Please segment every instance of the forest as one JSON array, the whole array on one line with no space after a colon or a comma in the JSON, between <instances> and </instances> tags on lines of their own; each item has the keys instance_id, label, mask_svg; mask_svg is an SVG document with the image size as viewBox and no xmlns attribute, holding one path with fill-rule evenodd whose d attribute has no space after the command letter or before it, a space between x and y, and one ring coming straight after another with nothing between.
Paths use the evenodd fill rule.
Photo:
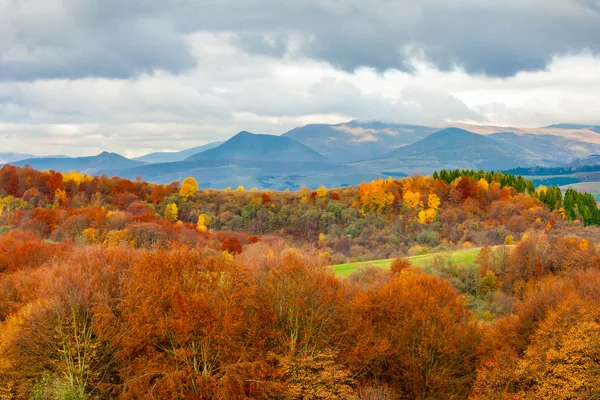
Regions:
<instances>
[{"instance_id":1,"label":"forest","mask_svg":"<svg viewBox=\"0 0 600 400\"><path fill-rule=\"evenodd\" d=\"M467 170L439 171L430 176L379 179L353 187L308 189L277 192L240 187L215 190L200 188L193 178L164 185L113 177L45 171L7 165L0 168L0 398L5 399L477 399L600 399L600 212L593 196L570 189L563 194L557 187L535 187L531 181L511 174ZM390 269L363 265L347 277L337 276L332 265L393 258ZM453 260L452 250L479 249L472 265ZM409 256L434 254L429 270L411 264Z\"/></svg>"}]
</instances>

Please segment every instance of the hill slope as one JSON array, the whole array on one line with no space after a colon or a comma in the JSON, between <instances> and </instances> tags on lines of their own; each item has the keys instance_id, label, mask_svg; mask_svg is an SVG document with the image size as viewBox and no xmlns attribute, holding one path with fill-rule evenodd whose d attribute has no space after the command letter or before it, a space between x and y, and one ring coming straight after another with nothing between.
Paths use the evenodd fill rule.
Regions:
<instances>
[{"instance_id":1,"label":"hill slope","mask_svg":"<svg viewBox=\"0 0 600 400\"><path fill-rule=\"evenodd\" d=\"M436 131L437 128L413 125L390 124L373 121L369 122L353 121L346 123L332 125L326 124L312 124L290 130L282 135L296 140L319 152L333 162L352 162L376 158L381 156L393 149L413 143Z\"/></svg>"},{"instance_id":2,"label":"hill slope","mask_svg":"<svg viewBox=\"0 0 600 400\"><path fill-rule=\"evenodd\" d=\"M531 161L540 160L545 160L556 165L563 165L578 158L584 158L596 152L600 152L600 146L596 144L583 142L557 135L549 134L517 134L510 132L493 133L489 137L497 141L519 147L523 150Z\"/></svg>"},{"instance_id":3,"label":"hill slope","mask_svg":"<svg viewBox=\"0 0 600 400\"><path fill-rule=\"evenodd\" d=\"M600 133L600 125L595 125L575 124L564 123L562 124L556 124L545 127L546 128L556 128L570 130L576 130L587 129L593 131L597 133Z\"/></svg>"},{"instance_id":4,"label":"hill slope","mask_svg":"<svg viewBox=\"0 0 600 400\"><path fill-rule=\"evenodd\" d=\"M380 165L384 169L396 168L404 171L429 173L435 169L447 168L477 168L488 170L505 169L521 165L534 165L542 161L522 148L495 140L487 136L481 135L458 128L448 128L434 133L423 139L413 144L399 148L383 156L379 159L363 163L366 166Z\"/></svg>"},{"instance_id":5,"label":"hill slope","mask_svg":"<svg viewBox=\"0 0 600 400\"><path fill-rule=\"evenodd\" d=\"M14 162L25 159L32 158L35 156L28 154L23 154L7 152L0 152L0 165L2 164Z\"/></svg>"},{"instance_id":6,"label":"hill slope","mask_svg":"<svg viewBox=\"0 0 600 400\"><path fill-rule=\"evenodd\" d=\"M115 171L137 167L145 164L142 162L129 159L115 153L103 152L97 156L68 158L31 158L12 163L19 166L29 165L34 168L40 170L47 170L51 169L61 172L73 170L90 174L95 174L106 171Z\"/></svg>"},{"instance_id":7,"label":"hill slope","mask_svg":"<svg viewBox=\"0 0 600 400\"><path fill-rule=\"evenodd\" d=\"M222 144L224 141L217 141L219 142L214 142L188 149L176 152L155 152L147 154L143 156L137 157L132 160L134 160L151 163L156 163L173 162L182 161L189 157L193 155L216 147Z\"/></svg>"},{"instance_id":8,"label":"hill slope","mask_svg":"<svg viewBox=\"0 0 600 400\"><path fill-rule=\"evenodd\" d=\"M245 160L260 161L303 162L325 162L327 159L314 150L291 138L282 136L258 134L242 131L224 143L214 148L194 155L186 159L186 161L221 160Z\"/></svg>"}]
</instances>

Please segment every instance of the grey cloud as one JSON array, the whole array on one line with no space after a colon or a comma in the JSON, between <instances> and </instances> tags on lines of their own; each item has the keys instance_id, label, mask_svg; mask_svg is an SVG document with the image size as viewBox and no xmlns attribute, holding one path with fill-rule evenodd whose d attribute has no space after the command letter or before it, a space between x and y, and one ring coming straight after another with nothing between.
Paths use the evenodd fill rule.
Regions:
<instances>
[{"instance_id":1,"label":"grey cloud","mask_svg":"<svg viewBox=\"0 0 600 400\"><path fill-rule=\"evenodd\" d=\"M477 0L371 0L288 0L131 0L127 1L109 0L0 0L0 80L31 80L39 78L77 78L93 76L124 78L161 69L176 74L192 68L196 62L185 43L185 35L199 31L221 32L233 35L235 42L247 51L279 57L308 57L328 62L349 72L363 66L383 71L389 69L412 71L411 58L417 54L444 71L460 66L470 73L506 77L524 71L544 69L554 56L586 50L597 53L600 49L600 11L596 0L499 0L482 2Z\"/></svg>"},{"instance_id":2,"label":"grey cloud","mask_svg":"<svg viewBox=\"0 0 600 400\"><path fill-rule=\"evenodd\" d=\"M195 59L190 55L180 32L175 31L172 20L144 7L125 7L126 2L107 1L41 0L0 0L0 81L11 81L45 79L75 79L89 77L127 78L159 69L178 73L195 66Z\"/></svg>"}]
</instances>

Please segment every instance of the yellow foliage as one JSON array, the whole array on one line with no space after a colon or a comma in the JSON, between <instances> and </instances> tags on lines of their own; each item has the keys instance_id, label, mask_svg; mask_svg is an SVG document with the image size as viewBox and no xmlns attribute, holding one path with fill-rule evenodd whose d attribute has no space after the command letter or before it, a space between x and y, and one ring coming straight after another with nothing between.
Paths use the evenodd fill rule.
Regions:
<instances>
[{"instance_id":1,"label":"yellow foliage","mask_svg":"<svg viewBox=\"0 0 600 400\"><path fill-rule=\"evenodd\" d=\"M504 241L504 244L507 245L514 245L515 243L515 241L512 235L507 235Z\"/></svg>"},{"instance_id":2,"label":"yellow foliage","mask_svg":"<svg viewBox=\"0 0 600 400\"><path fill-rule=\"evenodd\" d=\"M126 244L126 239L128 231L126 230L112 230L107 233L103 242L103 245L111 247L112 246L117 246L122 244Z\"/></svg>"},{"instance_id":3,"label":"yellow foliage","mask_svg":"<svg viewBox=\"0 0 600 400\"><path fill-rule=\"evenodd\" d=\"M63 182L68 183L72 182L78 185L85 182L91 182L93 178L89 175L84 174L73 170L72 170L67 173L63 173L61 174L62 176Z\"/></svg>"},{"instance_id":4,"label":"yellow foliage","mask_svg":"<svg viewBox=\"0 0 600 400\"><path fill-rule=\"evenodd\" d=\"M434 209L430 208L426 210L421 210L418 215L418 219L419 223L423 224L432 222L436 219L437 211Z\"/></svg>"},{"instance_id":5,"label":"yellow foliage","mask_svg":"<svg viewBox=\"0 0 600 400\"><path fill-rule=\"evenodd\" d=\"M326 197L327 193L327 189L323 186L322 186L318 188L316 192L317 192L318 197L322 198Z\"/></svg>"},{"instance_id":6,"label":"yellow foliage","mask_svg":"<svg viewBox=\"0 0 600 400\"><path fill-rule=\"evenodd\" d=\"M370 210L377 211L383 211L385 207L392 204L394 200L393 194L386 191L386 182L380 179L367 183L362 183L359 187L359 193L362 213Z\"/></svg>"},{"instance_id":7,"label":"yellow foliage","mask_svg":"<svg viewBox=\"0 0 600 400\"><path fill-rule=\"evenodd\" d=\"M428 206L430 209L437 210L441 204L440 198L436 195L432 193L433 194L429 194L428 199Z\"/></svg>"},{"instance_id":8,"label":"yellow foliage","mask_svg":"<svg viewBox=\"0 0 600 400\"><path fill-rule=\"evenodd\" d=\"M326 238L326 235L324 233L320 233L319 236L319 244L322 248L324 246Z\"/></svg>"},{"instance_id":9,"label":"yellow foliage","mask_svg":"<svg viewBox=\"0 0 600 400\"><path fill-rule=\"evenodd\" d=\"M581 251L587 251L589 247L589 243L588 240L584 239L582 239L579 244L579 247Z\"/></svg>"},{"instance_id":10,"label":"yellow foliage","mask_svg":"<svg viewBox=\"0 0 600 400\"><path fill-rule=\"evenodd\" d=\"M231 187L227 187L225 190L225 192L231 192L232 191Z\"/></svg>"},{"instance_id":11,"label":"yellow foliage","mask_svg":"<svg viewBox=\"0 0 600 400\"><path fill-rule=\"evenodd\" d=\"M200 232L205 232L209 229L206 227L209 226L211 222L211 220L209 216L205 214L202 214L198 216L197 226L197 230Z\"/></svg>"},{"instance_id":12,"label":"yellow foliage","mask_svg":"<svg viewBox=\"0 0 600 400\"><path fill-rule=\"evenodd\" d=\"M177 221L178 217L178 209L177 204L173 203L166 205L165 212L165 216L164 214L165 219L173 222Z\"/></svg>"},{"instance_id":13,"label":"yellow foliage","mask_svg":"<svg viewBox=\"0 0 600 400\"><path fill-rule=\"evenodd\" d=\"M404 202L406 206L412 209L413 209L423 205L420 199L420 194L421 193L408 190L404 193L403 198Z\"/></svg>"},{"instance_id":14,"label":"yellow foliage","mask_svg":"<svg viewBox=\"0 0 600 400\"><path fill-rule=\"evenodd\" d=\"M480 189L487 191L489 188L489 184L486 179L482 178L478 181L478 183L477 184Z\"/></svg>"},{"instance_id":15,"label":"yellow foliage","mask_svg":"<svg viewBox=\"0 0 600 400\"><path fill-rule=\"evenodd\" d=\"M299 191L298 194L301 202L307 202L309 198L310 194L310 189L306 187L302 187Z\"/></svg>"},{"instance_id":16,"label":"yellow foliage","mask_svg":"<svg viewBox=\"0 0 600 400\"><path fill-rule=\"evenodd\" d=\"M455 179L451 182L450 186L451 184L451 186L456 188L458 186L462 179L462 177L459 177Z\"/></svg>"},{"instance_id":17,"label":"yellow foliage","mask_svg":"<svg viewBox=\"0 0 600 400\"><path fill-rule=\"evenodd\" d=\"M541 185L536 189L536 193L540 194L548 192L547 191L547 187L542 185Z\"/></svg>"},{"instance_id":18,"label":"yellow foliage","mask_svg":"<svg viewBox=\"0 0 600 400\"><path fill-rule=\"evenodd\" d=\"M55 198L56 200L63 201L66 199L67 195L65 190L61 189L56 189L55 194L54 192Z\"/></svg>"},{"instance_id":19,"label":"yellow foliage","mask_svg":"<svg viewBox=\"0 0 600 400\"><path fill-rule=\"evenodd\" d=\"M211 225L212 221L212 220L209 216L205 214L201 214L199 217L199 219L202 218L203 220L204 225L209 226Z\"/></svg>"},{"instance_id":20,"label":"yellow foliage","mask_svg":"<svg viewBox=\"0 0 600 400\"><path fill-rule=\"evenodd\" d=\"M222 254L223 258L228 261L233 261L234 259L233 255L232 255L226 251L223 251Z\"/></svg>"},{"instance_id":21,"label":"yellow foliage","mask_svg":"<svg viewBox=\"0 0 600 400\"><path fill-rule=\"evenodd\" d=\"M241 186L240 184L236 190L239 192L244 192L245 190L244 186Z\"/></svg>"},{"instance_id":22,"label":"yellow foliage","mask_svg":"<svg viewBox=\"0 0 600 400\"><path fill-rule=\"evenodd\" d=\"M98 230L94 228L88 228L84 230L83 229L82 234L83 238L89 243L99 243L100 235Z\"/></svg>"},{"instance_id":23,"label":"yellow foliage","mask_svg":"<svg viewBox=\"0 0 600 400\"><path fill-rule=\"evenodd\" d=\"M192 177L188 177L184 179L184 180L179 191L179 194L182 199L187 200L191 197L195 196L198 190L198 184L196 180Z\"/></svg>"}]
</instances>

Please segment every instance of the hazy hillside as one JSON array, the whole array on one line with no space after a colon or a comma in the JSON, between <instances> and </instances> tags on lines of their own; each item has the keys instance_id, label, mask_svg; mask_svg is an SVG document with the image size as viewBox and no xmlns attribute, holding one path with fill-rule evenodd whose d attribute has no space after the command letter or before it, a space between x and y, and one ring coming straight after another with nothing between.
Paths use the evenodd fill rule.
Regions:
<instances>
[{"instance_id":1,"label":"hazy hillside","mask_svg":"<svg viewBox=\"0 0 600 400\"><path fill-rule=\"evenodd\" d=\"M291 138L281 136L258 134L242 131L222 144L212 149L204 151L190 157L185 161L218 160L238 160L271 161L291 162L295 161L310 162L324 162L328 160L316 151Z\"/></svg>"},{"instance_id":2,"label":"hazy hillside","mask_svg":"<svg viewBox=\"0 0 600 400\"><path fill-rule=\"evenodd\" d=\"M180 181L189 176L194 177L201 187L206 187L222 189L229 187L235 188L240 185L250 188L285 190L286 189L297 190L303 185L314 188L321 186L335 187L358 184L378 177L379 173L367 168L358 168L349 165L320 162L259 161L245 160L203 160L156 164L150 164L134 168L119 171L120 176L132 179L138 175L142 175L146 180L159 183L169 183L175 181Z\"/></svg>"},{"instance_id":3,"label":"hazy hillside","mask_svg":"<svg viewBox=\"0 0 600 400\"><path fill-rule=\"evenodd\" d=\"M430 173L435 169L468 168L479 168L488 170L503 169L521 165L534 165L542 160L533 159L529 152L520 147L494 140L492 138L457 128L448 128L437 132L413 144L394 150L378 159L358 164L367 167L393 168L400 171Z\"/></svg>"},{"instance_id":4,"label":"hazy hillside","mask_svg":"<svg viewBox=\"0 0 600 400\"><path fill-rule=\"evenodd\" d=\"M569 166L574 167L579 167L588 166L599 165L600 163L600 154L593 154L589 156L584 158L574 160L574 161L569 164Z\"/></svg>"},{"instance_id":5,"label":"hazy hillside","mask_svg":"<svg viewBox=\"0 0 600 400\"><path fill-rule=\"evenodd\" d=\"M588 129L597 133L600 133L600 125L596 125L574 124L564 123L562 124L556 124L545 127L548 128L556 128L570 130L575 130Z\"/></svg>"},{"instance_id":6,"label":"hazy hillside","mask_svg":"<svg viewBox=\"0 0 600 400\"><path fill-rule=\"evenodd\" d=\"M13 162L34 157L33 155L29 154L23 154L7 152L0 152L0 164L10 163Z\"/></svg>"},{"instance_id":7,"label":"hazy hillside","mask_svg":"<svg viewBox=\"0 0 600 400\"><path fill-rule=\"evenodd\" d=\"M63 155L41 156L37 156L29 154L24 154L8 152L0 152L0 165L7 163L12 163L23 160L33 158L70 158Z\"/></svg>"},{"instance_id":8,"label":"hazy hillside","mask_svg":"<svg viewBox=\"0 0 600 400\"><path fill-rule=\"evenodd\" d=\"M333 162L352 162L377 158L393 149L413 143L438 130L438 128L422 126L398 124L390 124L373 121L369 122L351 121L351 122L333 125L325 124L312 124L293 129L283 134L283 136L290 137L314 149Z\"/></svg>"},{"instance_id":9,"label":"hazy hillside","mask_svg":"<svg viewBox=\"0 0 600 400\"><path fill-rule=\"evenodd\" d=\"M97 156L68 158L31 158L12 163L19 166L29 165L35 169L44 170L52 169L58 171L67 171L74 170L87 173L98 173L102 171L115 171L115 174L123 169L131 168L145 164L142 162L129 159L115 153L103 152Z\"/></svg>"},{"instance_id":10,"label":"hazy hillside","mask_svg":"<svg viewBox=\"0 0 600 400\"><path fill-rule=\"evenodd\" d=\"M149 181L164 183L183 180L187 175L196 178L202 186L216 188L243 186L277 189L299 189L302 185L336 187L355 184L378 177L399 176L415 173L429 174L437 169L465 169L506 170L521 167L520 172L532 177L537 184L565 184L598 179L583 173L597 173L590 165L600 164L600 144L581 141L578 137L562 136L555 132L583 129L578 125L561 124L546 129L554 133L530 133L517 129L505 132L494 130L482 134L454 127L443 129L422 126L352 121L347 123L333 125L317 124L296 128L280 136L241 132L224 142L217 142L173 153L156 152L131 160L117 154L105 152L93 157L62 158L56 157L29 158L10 162L16 165L29 164L35 168L67 171L72 169L88 173L103 173L132 178L139 174ZM557 168L546 172L544 178L536 177L547 167Z\"/></svg>"},{"instance_id":11,"label":"hazy hillside","mask_svg":"<svg viewBox=\"0 0 600 400\"><path fill-rule=\"evenodd\" d=\"M224 142L222 141L217 141L200 146L176 152L156 152L150 153L133 159L139 161L151 163L156 163L173 162L182 161L191 156L200 152L214 148L218 146Z\"/></svg>"},{"instance_id":12,"label":"hazy hillside","mask_svg":"<svg viewBox=\"0 0 600 400\"><path fill-rule=\"evenodd\" d=\"M554 163L556 165L563 165L575 159L587 156L600 151L600 145L583 142L556 135L551 135L517 134L510 132L502 132L489 135L489 137L500 142L516 146L522 149L525 155L532 162L539 160L545 160L544 164Z\"/></svg>"}]
</instances>

